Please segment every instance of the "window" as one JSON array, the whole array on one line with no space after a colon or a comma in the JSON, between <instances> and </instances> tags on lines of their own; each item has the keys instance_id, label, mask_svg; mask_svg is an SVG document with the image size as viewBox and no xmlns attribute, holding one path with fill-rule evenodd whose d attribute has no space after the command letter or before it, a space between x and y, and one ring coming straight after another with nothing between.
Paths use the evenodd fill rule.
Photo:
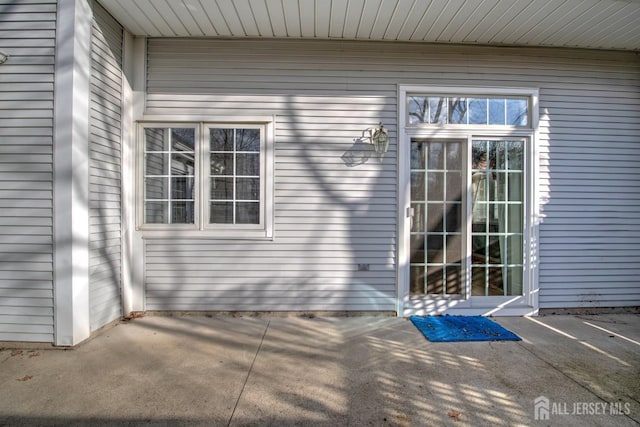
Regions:
<instances>
[{"instance_id":1,"label":"window","mask_svg":"<svg viewBox=\"0 0 640 427\"><path fill-rule=\"evenodd\" d=\"M515 97L479 96L467 97L416 95L409 95L407 99L408 103L408 125L431 124L445 125L502 126L527 127L530 123L528 97Z\"/></svg>"},{"instance_id":2,"label":"window","mask_svg":"<svg viewBox=\"0 0 640 427\"><path fill-rule=\"evenodd\" d=\"M194 212L195 194L195 128L184 127L166 128L150 127L144 129L144 213L145 223L152 224L194 224L195 218Z\"/></svg>"},{"instance_id":3,"label":"window","mask_svg":"<svg viewBox=\"0 0 640 427\"><path fill-rule=\"evenodd\" d=\"M272 237L272 200L273 174L272 135L273 129L272 120L267 122L219 123L208 122L186 123L144 123L140 125L140 189L138 223L141 230L194 232L198 235L228 237Z\"/></svg>"},{"instance_id":4,"label":"window","mask_svg":"<svg viewBox=\"0 0 640 427\"><path fill-rule=\"evenodd\" d=\"M260 163L260 128L209 128L209 168L208 172L211 186L210 197L209 224L259 224L261 206Z\"/></svg>"}]
</instances>

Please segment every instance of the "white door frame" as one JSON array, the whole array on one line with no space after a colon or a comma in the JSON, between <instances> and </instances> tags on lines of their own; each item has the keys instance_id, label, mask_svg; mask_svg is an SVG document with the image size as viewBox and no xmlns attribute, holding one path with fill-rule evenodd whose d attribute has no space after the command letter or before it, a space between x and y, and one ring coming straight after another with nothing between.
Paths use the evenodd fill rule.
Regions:
<instances>
[{"instance_id":1,"label":"white door frame","mask_svg":"<svg viewBox=\"0 0 640 427\"><path fill-rule=\"evenodd\" d=\"M399 316L446 314L515 316L538 315L538 217L539 207L537 191L538 155L536 146L538 121L538 89L532 89L414 86L408 85L398 85L398 189L397 312ZM409 238L410 226L410 142L412 137L467 140L467 156L469 156L472 138L480 137L493 138L527 138L525 185L524 274L523 295L506 297L498 296L455 298L411 297L409 293L410 256ZM531 126L526 129L501 129L493 127L445 126L440 125L420 126L408 126L407 95L412 93L421 94L444 94L461 96L478 95L527 96L530 100L530 116ZM468 276L470 268L467 264L465 271ZM470 210L467 206L467 219Z\"/></svg>"}]
</instances>

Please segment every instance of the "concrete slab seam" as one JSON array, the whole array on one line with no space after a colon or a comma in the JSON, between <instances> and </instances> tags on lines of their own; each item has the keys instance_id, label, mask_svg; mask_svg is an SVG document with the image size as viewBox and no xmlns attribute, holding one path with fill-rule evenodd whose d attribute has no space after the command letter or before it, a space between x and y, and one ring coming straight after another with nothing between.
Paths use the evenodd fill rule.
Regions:
<instances>
[{"instance_id":1,"label":"concrete slab seam","mask_svg":"<svg viewBox=\"0 0 640 427\"><path fill-rule=\"evenodd\" d=\"M248 371L243 384L236 401L228 422L226 427L229 427L232 421L241 398L243 394L249 378L253 369L255 362L261 349L267 333L270 325L270 319L266 326L259 345L257 349Z\"/></svg>"},{"instance_id":2,"label":"concrete slab seam","mask_svg":"<svg viewBox=\"0 0 640 427\"><path fill-rule=\"evenodd\" d=\"M516 343L522 348L533 356L547 365L559 373L566 378L597 398L603 402L607 402L607 400L601 396L584 384L580 382L564 372L560 369L527 347L521 342ZM640 420L637 420L628 414L624 413L623 415L631 420L636 423L640 424Z\"/></svg>"}]
</instances>

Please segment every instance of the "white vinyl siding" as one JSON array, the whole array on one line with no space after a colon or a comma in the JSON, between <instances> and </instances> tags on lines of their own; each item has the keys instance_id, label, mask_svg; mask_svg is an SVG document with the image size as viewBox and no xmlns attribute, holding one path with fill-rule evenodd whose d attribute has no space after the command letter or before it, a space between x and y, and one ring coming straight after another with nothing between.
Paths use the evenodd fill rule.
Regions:
<instances>
[{"instance_id":1,"label":"white vinyl siding","mask_svg":"<svg viewBox=\"0 0 640 427\"><path fill-rule=\"evenodd\" d=\"M89 287L91 332L122 315L120 290L121 283L121 143L122 39L123 35L121 26L98 4L94 2L93 6L94 16L92 31L92 61L90 107L90 201L90 280Z\"/></svg>"},{"instance_id":2,"label":"white vinyl siding","mask_svg":"<svg viewBox=\"0 0 640 427\"><path fill-rule=\"evenodd\" d=\"M273 242L246 242L199 239L145 240L145 274L147 310L394 310L396 294L397 150L397 84L461 87L511 87L540 89L539 166L539 255L540 307L640 305L640 127L639 60L633 53L418 45L414 44L305 41L230 41L195 39L149 39L147 114L250 115L275 113L275 229ZM381 161L374 155L368 157L356 141L364 128L374 126L382 120L391 133L390 149ZM369 264L369 271L358 271L358 264Z\"/></svg>"},{"instance_id":3,"label":"white vinyl siding","mask_svg":"<svg viewBox=\"0 0 640 427\"><path fill-rule=\"evenodd\" d=\"M0 0L0 26L2 33L0 48L11 56L0 67L0 341L20 341L53 342L52 174L53 96L55 41L56 2L44 0L38 3Z\"/></svg>"}]
</instances>

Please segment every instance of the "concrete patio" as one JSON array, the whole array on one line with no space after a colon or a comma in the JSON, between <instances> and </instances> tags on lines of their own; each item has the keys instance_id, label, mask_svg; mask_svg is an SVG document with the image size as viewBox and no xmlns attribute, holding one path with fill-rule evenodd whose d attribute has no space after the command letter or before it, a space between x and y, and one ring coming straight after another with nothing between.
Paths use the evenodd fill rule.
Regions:
<instances>
[{"instance_id":1,"label":"concrete patio","mask_svg":"<svg viewBox=\"0 0 640 427\"><path fill-rule=\"evenodd\" d=\"M0 354L0 425L235 425L367 426L494 425L631 426L640 423L640 314L576 315L543 316L536 318L498 318L498 322L524 339L520 342L429 343L408 320L388 317L208 317L204 316L146 317L119 324L74 349L1 349ZM539 421L534 418L534 400L542 396L548 400L537 414L544 416L547 407L549 419Z\"/></svg>"}]
</instances>

